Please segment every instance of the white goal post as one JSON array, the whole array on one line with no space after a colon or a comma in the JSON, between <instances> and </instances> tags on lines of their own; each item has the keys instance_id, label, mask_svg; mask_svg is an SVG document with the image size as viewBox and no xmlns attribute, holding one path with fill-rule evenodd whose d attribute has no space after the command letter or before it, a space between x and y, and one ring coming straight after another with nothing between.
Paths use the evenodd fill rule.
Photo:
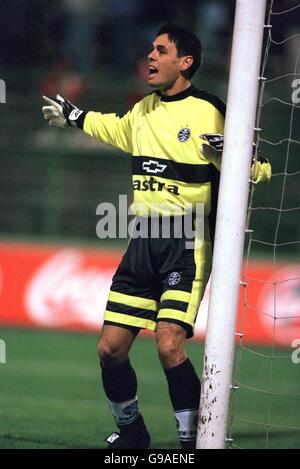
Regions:
<instances>
[{"instance_id":1,"label":"white goal post","mask_svg":"<svg viewBox=\"0 0 300 469\"><path fill-rule=\"evenodd\" d=\"M236 5L226 118L217 217L208 317L203 368L197 442L197 449L220 449L225 448L235 340L235 331L240 285L240 280L243 252L252 149L254 137L260 67L266 5L266 0L237 0Z\"/></svg>"}]
</instances>

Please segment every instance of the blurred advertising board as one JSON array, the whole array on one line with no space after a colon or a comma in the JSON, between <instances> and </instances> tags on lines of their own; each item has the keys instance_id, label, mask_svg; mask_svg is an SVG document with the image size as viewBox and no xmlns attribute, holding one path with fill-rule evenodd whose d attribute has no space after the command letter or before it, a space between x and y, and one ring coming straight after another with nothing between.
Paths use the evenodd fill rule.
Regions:
<instances>
[{"instance_id":1,"label":"blurred advertising board","mask_svg":"<svg viewBox=\"0 0 300 469\"><path fill-rule=\"evenodd\" d=\"M105 250L73 247L69 248L31 244L9 243L0 243L0 324L4 326L30 327L98 332L102 324L102 318L113 274L122 256L121 252ZM261 261L252 261L248 266L246 279L247 287L241 286L241 291L237 327L237 332L244 332L243 342L267 345L290 346L293 340L300 337L300 264L278 264L274 267L273 262ZM207 317L209 290L208 284L199 312L196 325L196 338L203 339Z\"/></svg>"}]
</instances>

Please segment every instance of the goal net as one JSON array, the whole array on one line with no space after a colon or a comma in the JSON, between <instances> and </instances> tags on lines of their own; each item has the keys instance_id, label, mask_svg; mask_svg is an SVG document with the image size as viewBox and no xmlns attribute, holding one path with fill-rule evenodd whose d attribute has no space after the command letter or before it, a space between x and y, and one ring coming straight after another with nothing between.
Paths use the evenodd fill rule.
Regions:
<instances>
[{"instance_id":1,"label":"goal net","mask_svg":"<svg viewBox=\"0 0 300 469\"><path fill-rule=\"evenodd\" d=\"M229 447L238 448L300 448L300 442L300 154L300 1L274 0L269 2L266 16L265 39L256 127L256 146L270 159L273 174L270 184L261 188L251 187L248 211L245 250L245 258L241 284L243 299L242 311L237 330L238 344L235 357L230 409L230 418L227 442ZM259 346L248 345L247 332L254 327L267 339ZM248 293L257 291L256 298ZM253 317L260 319L254 322Z\"/></svg>"}]
</instances>

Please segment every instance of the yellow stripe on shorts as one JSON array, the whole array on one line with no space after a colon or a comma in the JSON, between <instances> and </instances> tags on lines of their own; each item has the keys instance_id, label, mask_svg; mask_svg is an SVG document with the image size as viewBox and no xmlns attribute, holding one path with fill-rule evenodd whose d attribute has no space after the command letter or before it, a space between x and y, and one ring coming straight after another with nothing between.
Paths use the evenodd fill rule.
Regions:
<instances>
[{"instance_id":1,"label":"yellow stripe on shorts","mask_svg":"<svg viewBox=\"0 0 300 469\"><path fill-rule=\"evenodd\" d=\"M158 309L158 304L155 300L129 295L113 291L110 291L109 295L108 300L113 302L122 304L136 308L144 309L153 311L157 311Z\"/></svg>"},{"instance_id":2,"label":"yellow stripe on shorts","mask_svg":"<svg viewBox=\"0 0 300 469\"><path fill-rule=\"evenodd\" d=\"M186 315L186 322L194 325L200 304L203 297L206 285L208 280L211 267L212 249L209 230L209 223L207 217L204 220L204 240L195 239L194 259L196 267L195 278L193 282L190 300ZM197 226L196 227L196 233L198 233Z\"/></svg>"},{"instance_id":3,"label":"yellow stripe on shorts","mask_svg":"<svg viewBox=\"0 0 300 469\"><path fill-rule=\"evenodd\" d=\"M162 308L159 312L157 319L174 319L178 320L182 322L187 322L186 319L186 313L184 312L173 309L166 308Z\"/></svg>"},{"instance_id":4,"label":"yellow stripe on shorts","mask_svg":"<svg viewBox=\"0 0 300 469\"><path fill-rule=\"evenodd\" d=\"M189 303L190 297L191 294L189 292L178 290L171 290L171 289L164 292L161 297L160 300L161 304L164 300L173 300L182 301L188 303Z\"/></svg>"},{"instance_id":5,"label":"yellow stripe on shorts","mask_svg":"<svg viewBox=\"0 0 300 469\"><path fill-rule=\"evenodd\" d=\"M104 321L109 321L117 323L131 326L139 328L148 329L152 331L156 330L156 322L151 320L136 317L107 310L106 310L104 314Z\"/></svg>"}]
</instances>

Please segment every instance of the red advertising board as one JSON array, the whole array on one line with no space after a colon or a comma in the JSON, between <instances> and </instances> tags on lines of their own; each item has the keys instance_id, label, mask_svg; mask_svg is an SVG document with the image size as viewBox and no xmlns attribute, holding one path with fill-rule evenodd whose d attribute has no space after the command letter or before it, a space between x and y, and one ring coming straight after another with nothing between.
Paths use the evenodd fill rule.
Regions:
<instances>
[{"instance_id":1,"label":"red advertising board","mask_svg":"<svg viewBox=\"0 0 300 469\"><path fill-rule=\"evenodd\" d=\"M5 325L88 331L100 331L103 314L112 276L121 258L121 253L117 251L94 250L75 247L71 248L11 243L0 243L0 324ZM248 266L246 274L246 288L242 286L241 290L237 326L237 332L244 332L244 343L271 344L291 347L292 341L300 337L300 264L282 264L274 266L272 262L260 262L256 261ZM208 286L198 314L196 326L196 337L203 339L207 317L209 290Z\"/></svg>"}]
</instances>

